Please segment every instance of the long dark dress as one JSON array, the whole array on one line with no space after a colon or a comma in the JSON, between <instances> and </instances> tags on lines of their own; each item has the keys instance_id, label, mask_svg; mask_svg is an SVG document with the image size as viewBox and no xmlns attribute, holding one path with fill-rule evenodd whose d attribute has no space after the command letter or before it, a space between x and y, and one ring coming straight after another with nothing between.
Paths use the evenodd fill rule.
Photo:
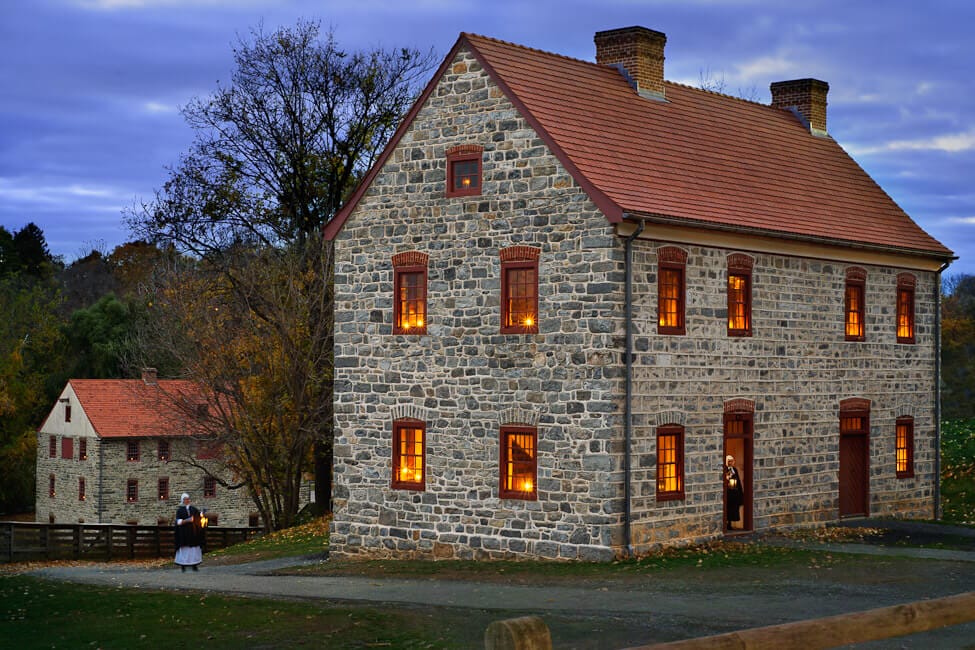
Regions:
<instances>
[{"instance_id":1,"label":"long dark dress","mask_svg":"<svg viewBox=\"0 0 975 650\"><path fill-rule=\"evenodd\" d=\"M740 520L739 510L743 502L743 489L738 471L735 467L726 467L725 472L725 482L727 493L727 520L730 528L732 522L736 522Z\"/></svg>"},{"instance_id":2,"label":"long dark dress","mask_svg":"<svg viewBox=\"0 0 975 650\"><path fill-rule=\"evenodd\" d=\"M200 511L193 505L188 506L180 505L176 511L176 521L193 518L193 522L175 526L175 547L177 555L176 563L183 565L194 565L200 562L204 540L204 531L200 519ZM190 553L185 552L181 553L181 549L201 549Z\"/></svg>"}]
</instances>

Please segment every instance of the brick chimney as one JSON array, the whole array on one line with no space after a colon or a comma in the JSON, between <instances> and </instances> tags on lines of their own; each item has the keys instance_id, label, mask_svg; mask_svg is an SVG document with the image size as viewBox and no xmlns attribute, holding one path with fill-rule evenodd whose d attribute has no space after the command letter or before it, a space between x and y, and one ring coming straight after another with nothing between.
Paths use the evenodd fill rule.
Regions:
<instances>
[{"instance_id":1,"label":"brick chimney","mask_svg":"<svg viewBox=\"0 0 975 650\"><path fill-rule=\"evenodd\" d=\"M828 83L815 79L808 78L788 81L774 82L770 85L772 99L771 107L791 110L800 118L812 134L822 136L827 134L826 125L827 115L826 111L827 103Z\"/></svg>"},{"instance_id":2,"label":"brick chimney","mask_svg":"<svg viewBox=\"0 0 975 650\"><path fill-rule=\"evenodd\" d=\"M594 38L596 49L596 64L618 66L641 96L656 99L665 99L664 76L664 50L666 42L666 34L638 26L629 27L597 32Z\"/></svg>"},{"instance_id":3,"label":"brick chimney","mask_svg":"<svg viewBox=\"0 0 975 650\"><path fill-rule=\"evenodd\" d=\"M157 385L157 368L143 368L142 373L142 378L143 382L147 385Z\"/></svg>"}]
</instances>

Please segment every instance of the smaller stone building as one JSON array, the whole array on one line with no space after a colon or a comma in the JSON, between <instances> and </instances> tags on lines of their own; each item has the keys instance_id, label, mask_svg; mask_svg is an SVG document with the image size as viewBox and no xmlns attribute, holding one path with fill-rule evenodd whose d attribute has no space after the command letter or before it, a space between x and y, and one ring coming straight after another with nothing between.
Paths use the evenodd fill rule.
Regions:
<instances>
[{"instance_id":1,"label":"smaller stone building","mask_svg":"<svg viewBox=\"0 0 975 650\"><path fill-rule=\"evenodd\" d=\"M155 370L147 370L139 380L70 380L38 432L36 486L36 520L58 523L170 524L183 492L189 493L197 507L206 510L212 525L239 527L260 525L259 519L247 490L224 488L220 480L219 449L193 434L193 427L175 406L177 400L193 400L197 392L192 382L177 380L157 380Z\"/></svg>"}]
</instances>

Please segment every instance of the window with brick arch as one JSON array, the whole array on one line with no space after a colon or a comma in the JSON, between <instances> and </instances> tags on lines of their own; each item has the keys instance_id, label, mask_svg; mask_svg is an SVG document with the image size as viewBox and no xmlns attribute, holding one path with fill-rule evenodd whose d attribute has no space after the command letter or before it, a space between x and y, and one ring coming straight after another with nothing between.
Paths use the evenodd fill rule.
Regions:
<instances>
[{"instance_id":1,"label":"window with brick arch","mask_svg":"<svg viewBox=\"0 0 975 650\"><path fill-rule=\"evenodd\" d=\"M158 480L157 492L157 496L159 500L168 500L170 496L169 477L160 477Z\"/></svg>"},{"instance_id":2,"label":"window with brick arch","mask_svg":"<svg viewBox=\"0 0 975 650\"><path fill-rule=\"evenodd\" d=\"M729 336L752 336L752 273L753 261L750 256L739 254L734 254L728 257L728 285L727 290L728 328L727 332Z\"/></svg>"},{"instance_id":3,"label":"window with brick arch","mask_svg":"<svg viewBox=\"0 0 975 650\"><path fill-rule=\"evenodd\" d=\"M135 462L140 460L140 444L138 440L128 440L126 448L126 455L127 461Z\"/></svg>"},{"instance_id":4,"label":"window with brick arch","mask_svg":"<svg viewBox=\"0 0 975 650\"><path fill-rule=\"evenodd\" d=\"M158 440L158 460L165 462L169 461L171 456L170 441L168 440Z\"/></svg>"},{"instance_id":5,"label":"window with brick arch","mask_svg":"<svg viewBox=\"0 0 975 650\"><path fill-rule=\"evenodd\" d=\"M856 267L852 267L847 270L845 289L845 340L850 341L865 341L865 302L866 270Z\"/></svg>"},{"instance_id":6,"label":"window with brick arch","mask_svg":"<svg viewBox=\"0 0 975 650\"><path fill-rule=\"evenodd\" d=\"M539 271L540 248L528 246L514 246L500 250L501 270L501 334L523 334L538 333Z\"/></svg>"},{"instance_id":7,"label":"window with brick arch","mask_svg":"<svg viewBox=\"0 0 975 650\"><path fill-rule=\"evenodd\" d=\"M914 476L914 422L913 417L906 416L897 418L896 423L895 443L896 459L896 476L899 478L909 478Z\"/></svg>"},{"instance_id":8,"label":"window with brick arch","mask_svg":"<svg viewBox=\"0 0 975 650\"><path fill-rule=\"evenodd\" d=\"M126 487L126 501L130 503L137 502L138 500L138 479L128 479Z\"/></svg>"},{"instance_id":9,"label":"window with brick arch","mask_svg":"<svg viewBox=\"0 0 975 650\"><path fill-rule=\"evenodd\" d=\"M677 425L667 425L657 428L657 485L656 496L658 501L684 499L684 427Z\"/></svg>"},{"instance_id":10,"label":"window with brick arch","mask_svg":"<svg viewBox=\"0 0 975 650\"><path fill-rule=\"evenodd\" d=\"M503 426L500 431L501 455L500 497L504 499L514 499L533 500L537 499L537 430L533 427L511 426Z\"/></svg>"},{"instance_id":11,"label":"window with brick arch","mask_svg":"<svg viewBox=\"0 0 975 650\"><path fill-rule=\"evenodd\" d=\"M425 489L425 460L426 426L424 422L419 420L406 418L394 421L393 425L392 454L392 466L391 487L395 489L416 490L421 491Z\"/></svg>"},{"instance_id":12,"label":"window with brick arch","mask_svg":"<svg viewBox=\"0 0 975 650\"><path fill-rule=\"evenodd\" d=\"M86 501L86 479L83 477L79 477L78 482L78 501Z\"/></svg>"},{"instance_id":13,"label":"window with brick arch","mask_svg":"<svg viewBox=\"0 0 975 650\"><path fill-rule=\"evenodd\" d=\"M79 438L79 460L83 461L88 459L87 446L87 440L84 438Z\"/></svg>"},{"instance_id":14,"label":"window with brick arch","mask_svg":"<svg viewBox=\"0 0 975 650\"><path fill-rule=\"evenodd\" d=\"M482 191L482 161L483 147L476 145L460 145L447 150L446 154L447 162L447 179L446 196L451 197L480 195Z\"/></svg>"},{"instance_id":15,"label":"window with brick arch","mask_svg":"<svg viewBox=\"0 0 975 650\"><path fill-rule=\"evenodd\" d=\"M215 497L216 493L216 481L214 477L210 476L206 476L203 480L203 496L206 498L211 498Z\"/></svg>"},{"instance_id":16,"label":"window with brick arch","mask_svg":"<svg viewBox=\"0 0 975 650\"><path fill-rule=\"evenodd\" d=\"M421 335L427 333L427 299L428 255L414 251L393 255L394 283L394 294L393 333Z\"/></svg>"},{"instance_id":17,"label":"window with brick arch","mask_svg":"<svg viewBox=\"0 0 975 650\"><path fill-rule=\"evenodd\" d=\"M896 310L897 330L897 343L911 344L915 343L915 294L916 278L913 274L904 273L897 276Z\"/></svg>"},{"instance_id":18,"label":"window with brick arch","mask_svg":"<svg viewBox=\"0 0 975 650\"><path fill-rule=\"evenodd\" d=\"M658 260L658 295L657 299L658 313L658 334L673 335L682 335L686 333L685 323L686 281L686 264L687 256L686 252L675 247L664 247L657 250Z\"/></svg>"}]
</instances>

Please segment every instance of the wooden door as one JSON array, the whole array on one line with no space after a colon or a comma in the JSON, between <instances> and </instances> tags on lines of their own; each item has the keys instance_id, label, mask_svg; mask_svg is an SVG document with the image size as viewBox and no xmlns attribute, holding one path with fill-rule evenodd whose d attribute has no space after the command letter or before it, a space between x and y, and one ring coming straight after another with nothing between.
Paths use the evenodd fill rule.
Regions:
<instances>
[{"instance_id":1,"label":"wooden door","mask_svg":"<svg viewBox=\"0 0 975 650\"><path fill-rule=\"evenodd\" d=\"M869 485L868 472L868 437L864 435L841 435L840 441L839 498L839 513L841 517L864 516L868 515L868 489Z\"/></svg>"},{"instance_id":2,"label":"wooden door","mask_svg":"<svg viewBox=\"0 0 975 650\"><path fill-rule=\"evenodd\" d=\"M729 455L734 457L743 488L743 498L738 521L733 524L730 529L725 525L726 532L734 532L751 531L753 527L753 473L754 469L753 450L753 414L749 412L725 413L724 424L724 453L722 461ZM728 493L725 489L723 506L726 513L728 508Z\"/></svg>"}]
</instances>

